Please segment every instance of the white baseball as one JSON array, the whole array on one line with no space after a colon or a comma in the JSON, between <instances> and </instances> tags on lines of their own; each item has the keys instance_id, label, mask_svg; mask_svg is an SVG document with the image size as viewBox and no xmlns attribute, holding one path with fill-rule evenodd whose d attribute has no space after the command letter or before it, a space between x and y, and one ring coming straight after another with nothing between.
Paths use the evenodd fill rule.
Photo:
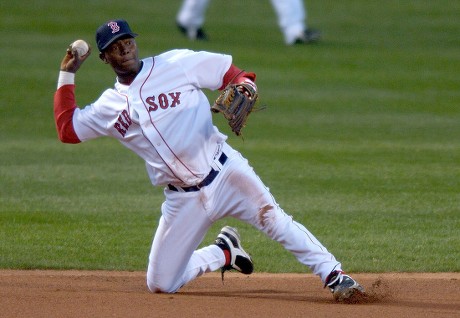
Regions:
<instances>
[{"instance_id":1,"label":"white baseball","mask_svg":"<svg viewBox=\"0 0 460 318\"><path fill-rule=\"evenodd\" d=\"M88 52L89 48L89 47L88 43L83 40L79 39L79 40L74 41L71 45L72 50L76 50L77 51L79 56L83 56L84 55Z\"/></svg>"}]
</instances>

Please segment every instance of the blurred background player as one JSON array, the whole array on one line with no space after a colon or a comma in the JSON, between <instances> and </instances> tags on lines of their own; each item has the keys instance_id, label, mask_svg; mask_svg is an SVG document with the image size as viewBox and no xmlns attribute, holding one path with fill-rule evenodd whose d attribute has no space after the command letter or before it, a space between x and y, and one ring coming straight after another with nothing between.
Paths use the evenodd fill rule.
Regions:
<instances>
[{"instance_id":1,"label":"blurred background player","mask_svg":"<svg viewBox=\"0 0 460 318\"><path fill-rule=\"evenodd\" d=\"M307 15L305 7L302 0L270 0L278 18L278 24L284 36L284 40L287 45L302 44L314 43L320 39L321 33L317 30L307 28L306 19ZM203 29L206 10L209 4L209 0L184 0L176 18L177 25L182 33L192 40L207 40L207 36Z\"/></svg>"}]
</instances>

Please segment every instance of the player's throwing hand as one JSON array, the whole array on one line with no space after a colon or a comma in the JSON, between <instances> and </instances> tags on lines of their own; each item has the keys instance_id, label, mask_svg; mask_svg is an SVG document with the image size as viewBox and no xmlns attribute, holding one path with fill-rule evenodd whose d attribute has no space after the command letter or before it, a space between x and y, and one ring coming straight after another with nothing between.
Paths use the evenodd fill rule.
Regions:
<instances>
[{"instance_id":1,"label":"player's throwing hand","mask_svg":"<svg viewBox=\"0 0 460 318\"><path fill-rule=\"evenodd\" d=\"M81 56L79 56L78 50L72 49L71 44L67 49L66 54L62 60L60 70L72 73L76 73L82 64L91 54L91 47L89 47L89 49L87 53Z\"/></svg>"}]
</instances>

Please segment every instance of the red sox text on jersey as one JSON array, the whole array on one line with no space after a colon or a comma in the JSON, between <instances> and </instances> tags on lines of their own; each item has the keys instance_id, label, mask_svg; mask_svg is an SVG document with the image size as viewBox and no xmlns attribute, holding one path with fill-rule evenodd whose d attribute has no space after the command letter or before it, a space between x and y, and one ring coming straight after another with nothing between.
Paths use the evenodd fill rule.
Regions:
<instances>
[{"instance_id":1,"label":"red sox text on jersey","mask_svg":"<svg viewBox=\"0 0 460 318\"><path fill-rule=\"evenodd\" d=\"M148 112L152 112L156 111L159 109L164 109L176 107L178 105L180 105L180 98L181 92L174 92L172 93L162 93L157 96L152 96L148 97L145 101L149 106ZM131 125L132 121L127 110L123 110L121 114L118 117L117 121L113 127L124 137L127 131Z\"/></svg>"}]
</instances>

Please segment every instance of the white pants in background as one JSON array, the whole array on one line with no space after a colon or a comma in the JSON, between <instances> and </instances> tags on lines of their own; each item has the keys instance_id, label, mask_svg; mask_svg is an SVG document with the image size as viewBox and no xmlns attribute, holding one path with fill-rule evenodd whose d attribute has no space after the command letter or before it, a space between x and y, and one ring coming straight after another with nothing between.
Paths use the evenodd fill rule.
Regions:
<instances>
[{"instance_id":1,"label":"white pants in background","mask_svg":"<svg viewBox=\"0 0 460 318\"><path fill-rule=\"evenodd\" d=\"M283 33L286 44L292 44L295 40L306 28L306 23L307 13L302 0L270 0L278 18L278 25ZM184 27L196 29L200 28L204 23L206 10L209 4L209 0L184 0L177 16L177 22Z\"/></svg>"}]
</instances>

